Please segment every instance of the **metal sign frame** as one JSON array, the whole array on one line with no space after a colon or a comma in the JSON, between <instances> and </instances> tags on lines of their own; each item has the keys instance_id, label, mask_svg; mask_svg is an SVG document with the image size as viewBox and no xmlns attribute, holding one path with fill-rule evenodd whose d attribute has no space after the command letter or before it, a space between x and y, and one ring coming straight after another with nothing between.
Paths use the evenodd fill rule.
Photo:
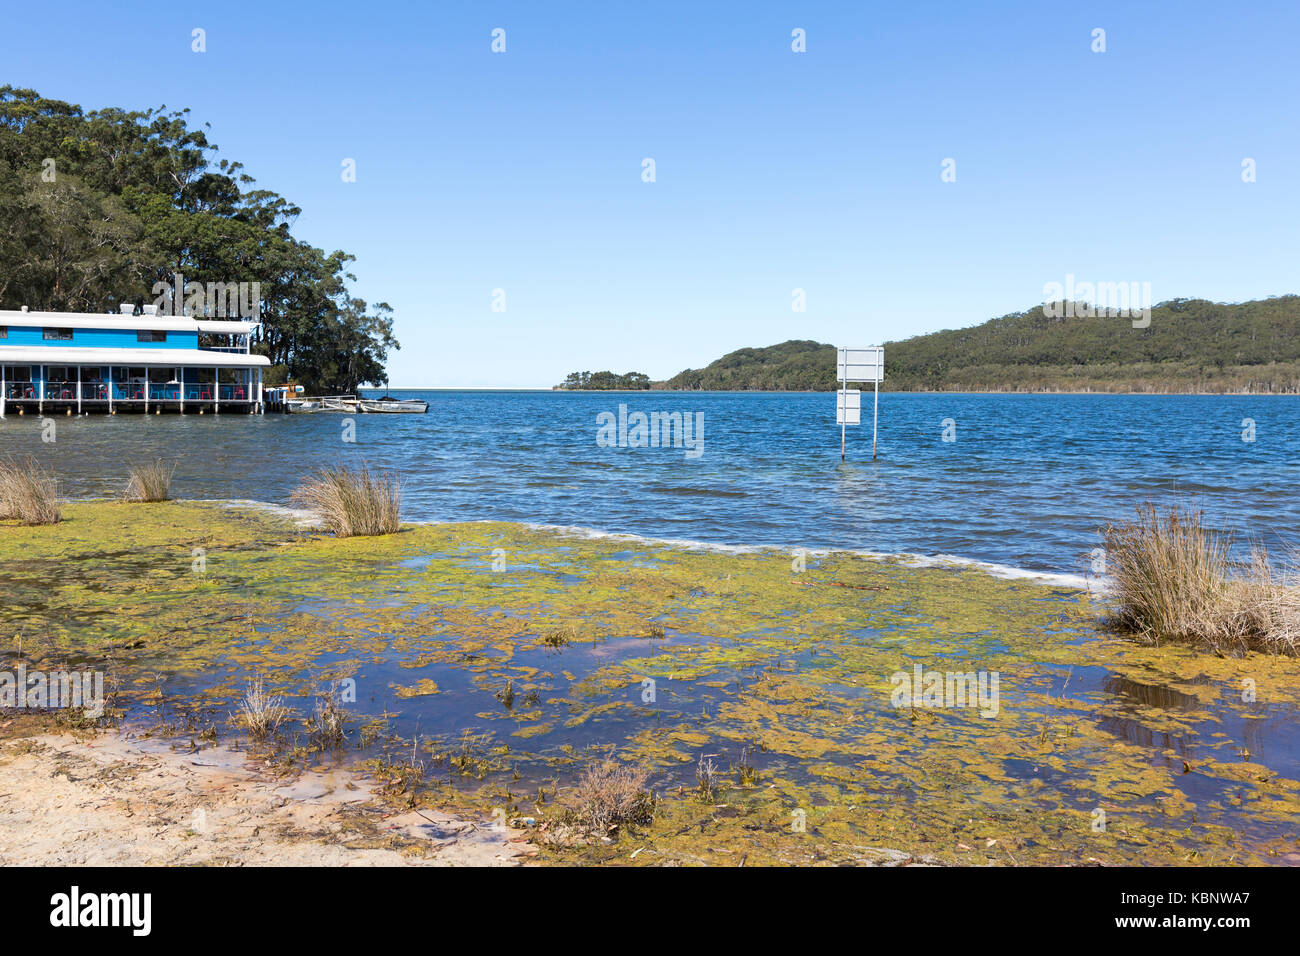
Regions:
<instances>
[{"instance_id":1,"label":"metal sign frame","mask_svg":"<svg viewBox=\"0 0 1300 956\"><path fill-rule=\"evenodd\" d=\"M841 424L841 460L845 461L846 439L846 425L860 423L860 403L858 416L852 415L853 409L845 404L849 401L850 391L847 387L849 381L873 383L874 396L873 413L873 462L877 457L879 383L883 380L884 372L883 345L857 349L842 347L837 350L837 376L841 382L837 402L837 423ZM855 395L861 396L857 390L852 390ZM850 417L854 418L853 422L846 421ZM849 414L844 413L847 406Z\"/></svg>"},{"instance_id":2,"label":"metal sign frame","mask_svg":"<svg viewBox=\"0 0 1300 956\"><path fill-rule=\"evenodd\" d=\"M856 389L848 389L837 392L837 424L860 425L861 393Z\"/></svg>"},{"instance_id":3,"label":"metal sign frame","mask_svg":"<svg viewBox=\"0 0 1300 956\"><path fill-rule=\"evenodd\" d=\"M842 348L838 350L837 363L838 363L837 378L847 382L877 382L883 379L883 347L878 346L862 349Z\"/></svg>"}]
</instances>

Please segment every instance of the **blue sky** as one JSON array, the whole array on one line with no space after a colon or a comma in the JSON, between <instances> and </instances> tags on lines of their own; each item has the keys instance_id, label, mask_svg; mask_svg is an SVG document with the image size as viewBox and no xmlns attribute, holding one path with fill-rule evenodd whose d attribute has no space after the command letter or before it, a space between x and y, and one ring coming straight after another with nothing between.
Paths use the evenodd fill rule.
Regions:
<instances>
[{"instance_id":1,"label":"blue sky","mask_svg":"<svg viewBox=\"0 0 1300 956\"><path fill-rule=\"evenodd\" d=\"M668 3L69 3L55 14L37 4L10 5L0 40L0 80L87 107L189 107L227 158L304 209L294 233L316 245L355 253L356 294L394 306L402 349L388 363L394 386L551 386L571 370L641 370L659 379L736 349L804 338L856 346L975 323L1040 302L1047 281L1149 281L1156 301L1179 296L1231 301L1299 292L1300 72L1294 67L1300 3ZM192 29L206 30L207 53L191 52ZM492 53L492 29L506 30L506 53ZM1242 182L1242 159L1255 159L1258 181ZM356 183L342 182L343 159L356 159ZM791 51L793 29L805 30L807 53ZM642 182L642 159L654 159L656 182ZM940 180L944 159L955 159L956 182ZM1106 52L1092 52L1094 28L1105 29ZM806 312L792 309L793 289L806 290ZM492 311L493 289L504 289L506 312Z\"/></svg>"}]
</instances>

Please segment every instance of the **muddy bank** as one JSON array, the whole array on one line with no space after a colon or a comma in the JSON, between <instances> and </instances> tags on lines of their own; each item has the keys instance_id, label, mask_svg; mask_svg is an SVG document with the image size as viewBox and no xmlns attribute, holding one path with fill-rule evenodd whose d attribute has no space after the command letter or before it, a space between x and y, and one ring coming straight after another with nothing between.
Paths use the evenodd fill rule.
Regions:
<instances>
[{"instance_id":1,"label":"muddy bank","mask_svg":"<svg viewBox=\"0 0 1300 956\"><path fill-rule=\"evenodd\" d=\"M427 810L393 810L376 797L377 781L347 770L308 771L285 779L243 753L220 747L178 751L163 743L116 734L94 736L50 735L5 740L0 746L0 865L477 866L515 865L527 857L520 833L488 820L466 820Z\"/></svg>"}]
</instances>

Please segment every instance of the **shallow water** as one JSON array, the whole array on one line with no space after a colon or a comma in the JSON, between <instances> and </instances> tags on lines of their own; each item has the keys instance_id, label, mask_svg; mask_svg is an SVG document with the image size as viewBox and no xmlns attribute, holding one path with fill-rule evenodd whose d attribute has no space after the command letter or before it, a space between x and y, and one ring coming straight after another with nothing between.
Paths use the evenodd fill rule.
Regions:
<instances>
[{"instance_id":1,"label":"shallow water","mask_svg":"<svg viewBox=\"0 0 1300 956\"><path fill-rule=\"evenodd\" d=\"M653 768L653 787L666 797L660 847L694 856L758 839L767 847L753 859L803 859L787 820L793 807L807 811L822 850L851 860L853 846L900 846L968 863L996 844L1021 862L1268 862L1293 856L1300 801L1300 678L1294 660L1253 656L1234 660L1177 648L1147 648L1097 628L1099 608L1078 589L844 554L811 556L801 570L786 551L684 549L494 523L428 524L373 539L301 534L265 510L193 504L72 504L57 527L2 529L0 567L9 587L0 622L45 669L97 664L107 671L126 719L184 739L215 723L218 736L243 735L235 714L254 674L296 712L278 741L287 758L312 765L328 755L314 746L308 723L319 693L333 692L347 715L346 759L360 754L391 768L417 763L440 799L538 812L600 752ZM908 709L891 699L891 676L913 669L1000 674L1000 699L993 715L954 705ZM700 761L715 762L726 796L692 797ZM1090 826L1103 809L1114 827L1099 837ZM207 563L194 569L196 543ZM353 681L350 697L334 681Z\"/></svg>"},{"instance_id":2,"label":"shallow water","mask_svg":"<svg viewBox=\"0 0 1300 956\"><path fill-rule=\"evenodd\" d=\"M1300 499L1295 493L1300 447L1296 397L1206 396L881 394L879 460L870 461L869 395L864 395L864 426L848 429L848 462L841 464L833 395L800 393L557 393L551 392L401 392L430 401L428 415L356 415L356 443L343 442L344 415L324 413L283 416L129 416L56 419L56 441L45 444L38 419L14 417L0 423L0 454L38 455L59 473L69 496L114 494L123 485L129 463L160 455L178 461L174 493L184 497L254 499L284 504L303 474L324 463L363 461L399 471L405 482L404 517L409 520L514 520L727 544L796 546L957 556L1039 571L1084 573L1104 522L1128 516L1142 499L1189 499L1205 507L1213 523L1278 549L1297 543ZM596 416L622 404L634 412L675 411L704 414L704 454L689 459L684 448L599 447ZM1254 422L1254 442L1243 441L1247 418Z\"/></svg>"}]
</instances>

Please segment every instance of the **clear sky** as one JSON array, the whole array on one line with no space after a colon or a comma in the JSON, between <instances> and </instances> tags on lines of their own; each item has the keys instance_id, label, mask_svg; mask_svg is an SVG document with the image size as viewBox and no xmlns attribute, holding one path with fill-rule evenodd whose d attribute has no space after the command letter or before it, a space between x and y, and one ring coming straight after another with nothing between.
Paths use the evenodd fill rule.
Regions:
<instances>
[{"instance_id":1,"label":"clear sky","mask_svg":"<svg viewBox=\"0 0 1300 956\"><path fill-rule=\"evenodd\" d=\"M1150 281L1154 300L1192 296L1232 302L1300 291L1300 74L1298 2L940 3L333 2L111 3L71 0L59 5L7 4L0 36L0 80L90 108L189 107L227 158L304 209L294 233L318 246L355 253L356 294L393 305L402 349L389 359L393 386L551 386L572 370L643 371L658 379L740 348L802 338L855 346L978 322L1041 302L1045 282ZM207 52L192 52L192 29L205 29ZM806 31L806 53L792 52L794 29ZM356 182L343 182L343 160L356 160ZM491 51L495 28L505 29L505 53ZM1245 158L1255 160L1256 182L1242 182ZM655 160L655 182L643 182L643 159ZM805 289L806 311L793 310L793 289ZM942 181L944 159L955 160L955 182ZM1105 52L1093 52L1095 28L1105 29ZM492 311L495 289L504 290L505 312Z\"/></svg>"}]
</instances>

